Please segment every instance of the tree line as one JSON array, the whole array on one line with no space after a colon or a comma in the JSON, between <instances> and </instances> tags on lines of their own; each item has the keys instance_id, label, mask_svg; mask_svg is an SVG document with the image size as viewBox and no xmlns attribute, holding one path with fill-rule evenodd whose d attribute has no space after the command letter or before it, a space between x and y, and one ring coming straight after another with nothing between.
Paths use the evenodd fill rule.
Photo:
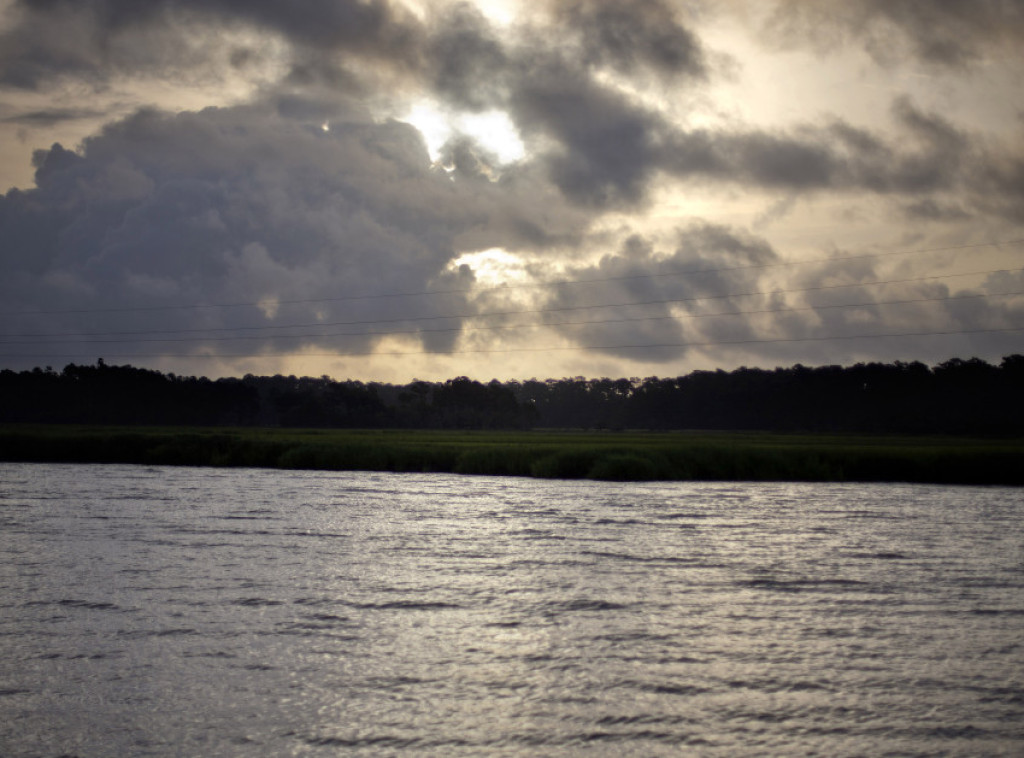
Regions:
<instances>
[{"instance_id":1,"label":"tree line","mask_svg":"<svg viewBox=\"0 0 1024 758\"><path fill-rule=\"evenodd\" d=\"M673 378L571 378L481 383L462 376L443 382L414 381L405 385L276 375L218 379L184 376L129 366L70 364L58 372L48 367L19 372L0 370L0 422L144 425L471 429L689 429L932 434L1024 434L1024 355L1009 355L996 366L978 358L949 360L930 368L921 362L859 363L855 365L699 371Z\"/></svg>"}]
</instances>

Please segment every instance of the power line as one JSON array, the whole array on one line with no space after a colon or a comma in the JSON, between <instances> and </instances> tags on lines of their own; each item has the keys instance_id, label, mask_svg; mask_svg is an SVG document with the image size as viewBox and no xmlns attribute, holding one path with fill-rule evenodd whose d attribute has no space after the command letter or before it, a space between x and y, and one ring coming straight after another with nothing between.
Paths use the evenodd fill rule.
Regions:
<instances>
[{"instance_id":1,"label":"power line","mask_svg":"<svg viewBox=\"0 0 1024 758\"><path fill-rule=\"evenodd\" d=\"M701 302L753 296L769 296L834 290L879 285L900 284L941 279L1015 272L1009 268L918 277L829 285L783 290L764 290L716 295L560 307L427 316L380 319L355 320L278 325L229 327L219 327L211 329L188 329L67 333L60 332L11 334L5 336L21 338L124 336L163 334L205 334L213 332L264 331L303 328L322 328L340 326L366 326L442 320L464 320L499 316L530 315L610 308L616 308ZM207 337L212 340L222 338Z\"/></svg>"},{"instance_id":2,"label":"power line","mask_svg":"<svg viewBox=\"0 0 1024 758\"><path fill-rule=\"evenodd\" d=\"M620 276L505 285L483 288L471 288L394 293L382 293L321 298L274 300L275 306L333 302L349 302L393 298L418 297L451 294L465 294L587 284L655 278L670 276L684 276L800 265L909 255L1020 244L1024 242L1024 238L1016 239L888 252L841 256L726 267L682 270ZM36 315L66 315L95 313L129 313L259 307L268 300L230 303L81 309L1 311L1 316Z\"/></svg>"},{"instance_id":3,"label":"power line","mask_svg":"<svg viewBox=\"0 0 1024 758\"><path fill-rule=\"evenodd\" d=\"M949 336L972 334L1023 332L1024 327L1008 327L966 330L952 330L810 337L754 339L618 345L554 346L518 348L480 348L453 350L385 351L371 351L336 353L288 353L284 352L251 354L247 353L239 354L141 354L137 353L107 354L106 358L129 358L220 359L294 357L310 358L389 357L408 357L426 355L504 354L523 353L598 351L729 346L736 345L823 342L846 340ZM84 358L93 359L92 355L72 354L47 355L14 353L3 356L9 358L39 358L51 360L57 357L76 359Z\"/></svg>"},{"instance_id":4,"label":"power line","mask_svg":"<svg viewBox=\"0 0 1024 758\"><path fill-rule=\"evenodd\" d=\"M949 297L911 298L898 300L832 304L813 306L789 307L656 316L602 319L485 326L465 326L444 328L357 332L311 333L276 335L249 335L225 337L199 337L73 340L75 344L177 343L201 340L205 342L222 342L246 340L330 338L339 337L376 337L478 331L492 331L569 326L585 326L667 320L692 319L786 313L925 303L952 302L1024 295L1024 290L1015 292L965 295ZM0 340L0 345L40 344L11 340ZM42 343L48 345L72 342L69 338ZM95 336L94 335L36 335L32 336L61 337Z\"/></svg>"}]
</instances>

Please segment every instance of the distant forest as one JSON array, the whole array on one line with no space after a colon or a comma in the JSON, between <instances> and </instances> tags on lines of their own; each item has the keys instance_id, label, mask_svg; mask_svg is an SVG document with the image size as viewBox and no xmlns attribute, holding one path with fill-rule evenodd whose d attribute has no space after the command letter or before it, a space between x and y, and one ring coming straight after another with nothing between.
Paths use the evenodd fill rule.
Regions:
<instances>
[{"instance_id":1,"label":"distant forest","mask_svg":"<svg viewBox=\"0 0 1024 758\"><path fill-rule=\"evenodd\" d=\"M444 382L417 381L404 385L276 375L217 379L188 377L128 366L70 364L61 370L0 371L0 422L133 425L473 429L680 429L1003 435L1024 435L1024 355L1010 355L997 366L980 359L953 359L930 368L921 362L861 363L848 367L836 366L698 371L677 378L587 379L583 377L482 383L461 376Z\"/></svg>"}]
</instances>

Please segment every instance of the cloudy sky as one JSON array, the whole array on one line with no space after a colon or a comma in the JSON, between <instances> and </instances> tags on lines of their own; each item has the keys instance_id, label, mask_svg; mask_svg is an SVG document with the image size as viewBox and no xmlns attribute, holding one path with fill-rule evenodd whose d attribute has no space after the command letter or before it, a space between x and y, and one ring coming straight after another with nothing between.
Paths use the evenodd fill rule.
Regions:
<instances>
[{"instance_id":1,"label":"cloudy sky","mask_svg":"<svg viewBox=\"0 0 1024 758\"><path fill-rule=\"evenodd\" d=\"M0 0L0 369L93 362L97 359L204 376L278 373L403 382L413 379L674 376L696 369L980 357L993 362L1024 347L1024 0L485 0Z\"/></svg>"}]
</instances>

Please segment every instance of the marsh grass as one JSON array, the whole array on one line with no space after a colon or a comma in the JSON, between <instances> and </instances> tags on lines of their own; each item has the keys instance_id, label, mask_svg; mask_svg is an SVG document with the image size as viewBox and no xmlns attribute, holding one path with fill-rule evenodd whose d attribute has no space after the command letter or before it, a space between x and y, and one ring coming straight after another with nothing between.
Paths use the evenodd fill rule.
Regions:
<instances>
[{"instance_id":1,"label":"marsh grass","mask_svg":"<svg viewBox=\"0 0 1024 758\"><path fill-rule=\"evenodd\" d=\"M622 481L660 480L885 481L1024 485L1024 442L1020 440L840 435L793 435L744 432L600 433L547 431L505 432L165 428L58 426L4 426L0 428L0 459L10 461L81 462L408 472L430 472Z\"/></svg>"}]
</instances>

